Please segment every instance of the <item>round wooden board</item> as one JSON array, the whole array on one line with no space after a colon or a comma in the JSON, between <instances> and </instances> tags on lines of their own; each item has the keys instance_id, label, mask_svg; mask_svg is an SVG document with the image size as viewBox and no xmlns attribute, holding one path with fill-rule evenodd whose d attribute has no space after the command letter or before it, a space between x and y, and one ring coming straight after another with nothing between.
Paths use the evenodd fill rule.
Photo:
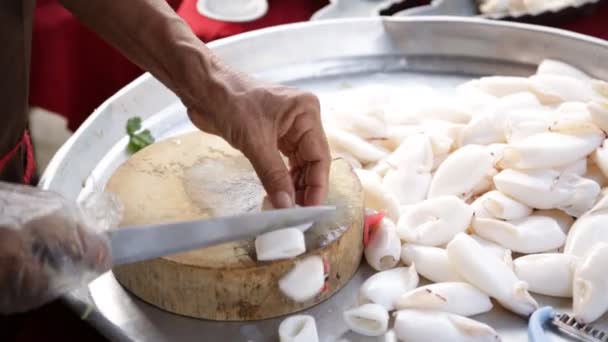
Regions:
<instances>
[{"instance_id":1,"label":"round wooden board","mask_svg":"<svg viewBox=\"0 0 608 342\"><path fill-rule=\"evenodd\" d=\"M144 301L171 312L193 317L216 320L251 320L271 318L306 309L328 298L348 282L359 266L363 251L362 241L364 209L362 187L348 164L342 160L334 160L331 169L328 203L339 207L335 219L315 224L306 234L307 253L294 259L269 262L256 262L253 240L234 242L142 262L115 267L113 272L122 285ZM198 132L194 132L159 142L148 147L134 155L116 170L105 189L116 194L126 206L122 226L178 221L259 211L265 193L249 162L220 138ZM278 288L278 280L292 268L297 261L309 255L320 255L329 263L329 273L326 290L310 301L297 303L284 296Z\"/></svg>"}]
</instances>

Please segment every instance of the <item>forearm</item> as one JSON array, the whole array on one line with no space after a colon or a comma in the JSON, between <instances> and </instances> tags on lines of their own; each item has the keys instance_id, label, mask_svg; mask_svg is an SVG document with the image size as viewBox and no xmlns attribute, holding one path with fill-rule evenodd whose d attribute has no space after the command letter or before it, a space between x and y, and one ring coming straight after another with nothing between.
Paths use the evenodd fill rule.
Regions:
<instances>
[{"instance_id":1,"label":"forearm","mask_svg":"<svg viewBox=\"0 0 608 342\"><path fill-rule=\"evenodd\" d=\"M219 95L213 86L217 83L213 75L219 64L211 52L193 33L188 26L171 8L164 0L137 0L133 1L115 0L61 0L64 6L86 25L119 50L128 58L143 69L148 71L179 96L188 107Z\"/></svg>"}]
</instances>

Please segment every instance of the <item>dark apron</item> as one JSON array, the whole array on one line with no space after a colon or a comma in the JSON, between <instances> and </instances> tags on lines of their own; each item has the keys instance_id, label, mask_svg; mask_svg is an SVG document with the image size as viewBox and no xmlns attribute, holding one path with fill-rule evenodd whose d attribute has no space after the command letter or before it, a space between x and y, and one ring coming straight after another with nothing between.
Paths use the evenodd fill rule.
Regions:
<instances>
[{"instance_id":1,"label":"dark apron","mask_svg":"<svg viewBox=\"0 0 608 342\"><path fill-rule=\"evenodd\" d=\"M0 0L0 134L0 159L16 147L23 138L27 125L30 56L33 12L35 0ZM23 183L26 160L26 148L23 143L0 172L0 180Z\"/></svg>"}]
</instances>

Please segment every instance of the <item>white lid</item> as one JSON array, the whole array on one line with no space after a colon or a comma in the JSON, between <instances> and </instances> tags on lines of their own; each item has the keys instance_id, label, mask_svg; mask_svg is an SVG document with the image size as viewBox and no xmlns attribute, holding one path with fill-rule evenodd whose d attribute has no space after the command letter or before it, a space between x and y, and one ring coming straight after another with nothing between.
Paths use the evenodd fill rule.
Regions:
<instances>
[{"instance_id":1,"label":"white lid","mask_svg":"<svg viewBox=\"0 0 608 342\"><path fill-rule=\"evenodd\" d=\"M244 22L253 21L260 18L266 14L268 10L268 4L267 0L198 0L197 5L197 9L199 13L209 18L221 21L232 22Z\"/></svg>"}]
</instances>

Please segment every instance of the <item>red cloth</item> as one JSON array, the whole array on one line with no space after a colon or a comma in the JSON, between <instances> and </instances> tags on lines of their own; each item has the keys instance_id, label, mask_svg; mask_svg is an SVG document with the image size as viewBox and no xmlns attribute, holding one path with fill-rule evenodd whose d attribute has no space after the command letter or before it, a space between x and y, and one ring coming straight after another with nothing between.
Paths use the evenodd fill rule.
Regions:
<instances>
[{"instance_id":1,"label":"red cloth","mask_svg":"<svg viewBox=\"0 0 608 342\"><path fill-rule=\"evenodd\" d=\"M76 129L95 108L142 72L117 52L79 24L73 17L54 0L38 0L34 21L32 56L30 103L61 114L68 118L70 129ZM326 4L328 0L269 0L269 12L262 18L254 22L246 23L228 23L209 19L200 15L196 9L196 0L169 0L201 39L206 42L247 31L274 25L308 20L313 13ZM562 26L567 29L608 39L608 5L603 5L592 17L582 17L574 22Z\"/></svg>"}]
</instances>

